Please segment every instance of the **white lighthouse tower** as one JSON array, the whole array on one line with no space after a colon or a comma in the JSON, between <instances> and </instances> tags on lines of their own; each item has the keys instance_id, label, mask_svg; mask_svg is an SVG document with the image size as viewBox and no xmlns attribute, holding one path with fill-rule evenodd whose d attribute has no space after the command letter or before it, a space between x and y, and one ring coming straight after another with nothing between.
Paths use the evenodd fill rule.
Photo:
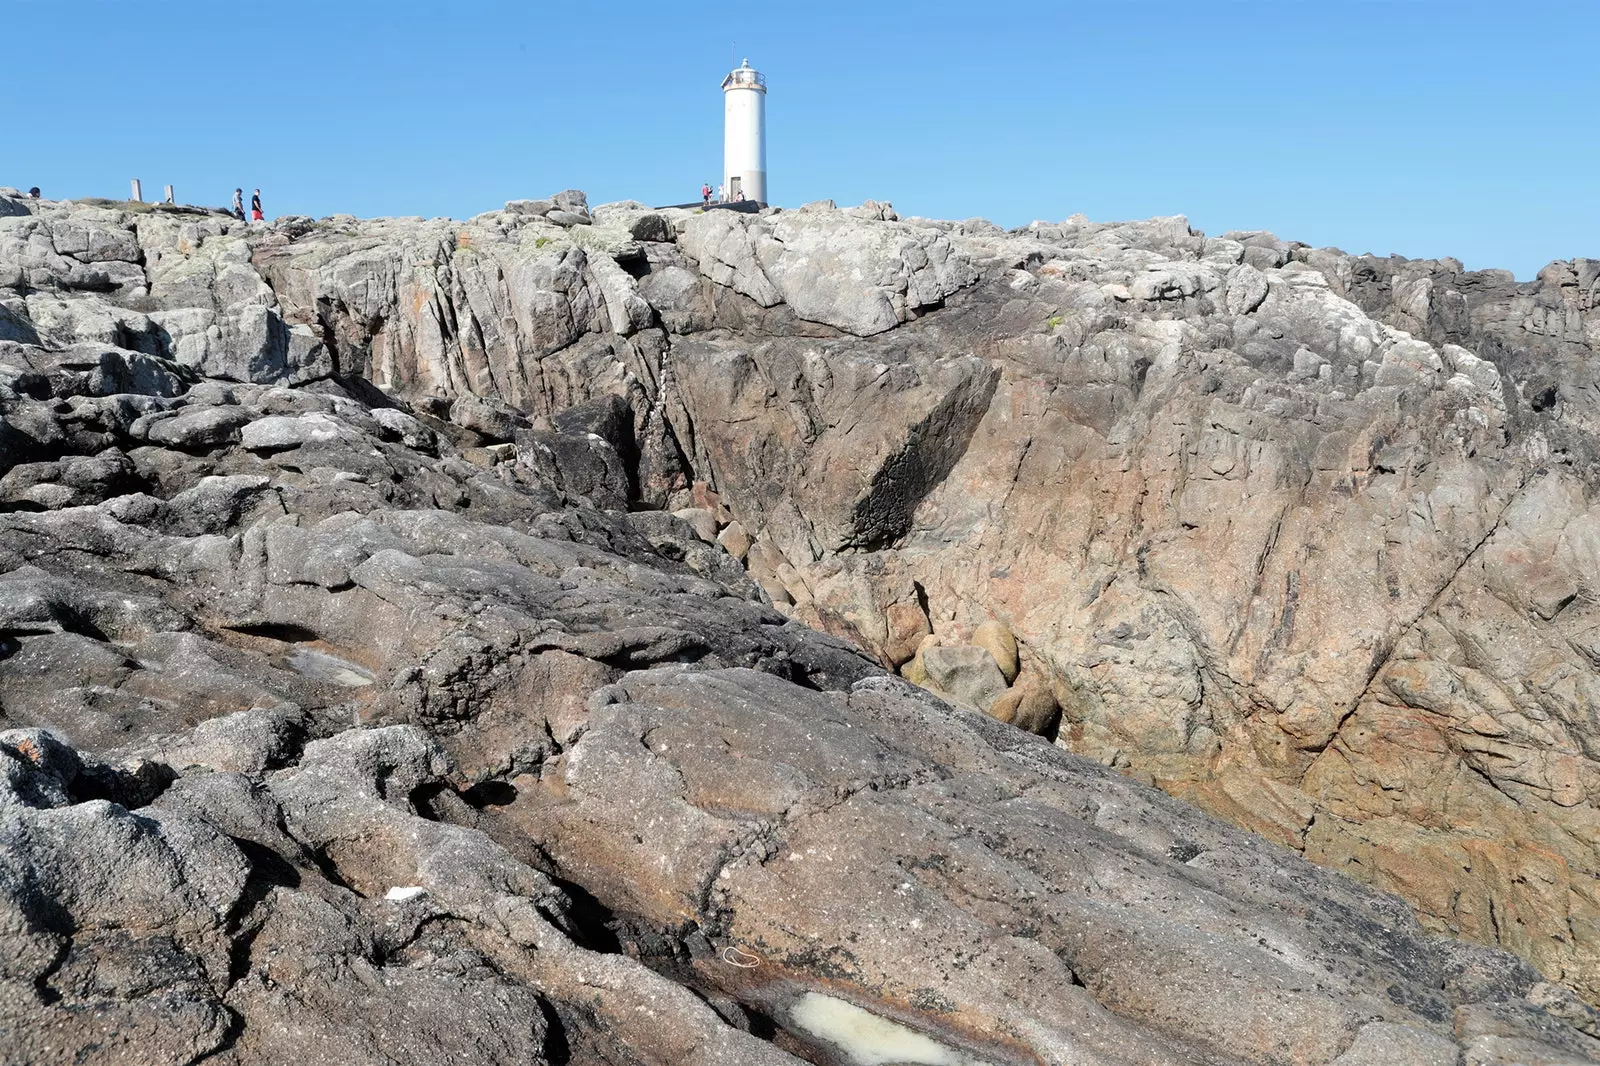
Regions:
<instances>
[{"instance_id":1,"label":"white lighthouse tower","mask_svg":"<svg viewBox=\"0 0 1600 1066\"><path fill-rule=\"evenodd\" d=\"M728 200L743 200L767 203L765 143L765 99L767 88L764 76L751 68L746 59L741 67L729 73L722 83L725 99L724 184Z\"/></svg>"}]
</instances>

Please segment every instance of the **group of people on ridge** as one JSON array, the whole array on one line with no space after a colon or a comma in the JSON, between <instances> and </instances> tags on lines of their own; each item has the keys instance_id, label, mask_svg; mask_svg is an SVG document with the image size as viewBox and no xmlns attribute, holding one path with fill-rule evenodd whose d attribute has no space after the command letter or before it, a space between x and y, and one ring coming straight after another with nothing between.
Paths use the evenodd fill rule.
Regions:
<instances>
[{"instance_id":1,"label":"group of people on ridge","mask_svg":"<svg viewBox=\"0 0 1600 1066\"><path fill-rule=\"evenodd\" d=\"M254 191L251 200L251 221L263 221L264 217L261 204L261 193L259 188ZM231 211L234 217L239 220L245 220L242 189L236 188L233 198Z\"/></svg>"},{"instance_id":2,"label":"group of people on ridge","mask_svg":"<svg viewBox=\"0 0 1600 1066\"><path fill-rule=\"evenodd\" d=\"M264 216L261 204L261 192L258 187L251 196L250 217L252 221L264 221ZM231 214L237 219L243 221L246 217L244 207L242 189L236 188L232 201ZM41 198L41 189L37 186L33 186L27 192L28 198L37 200ZM167 202L172 202L170 197Z\"/></svg>"},{"instance_id":3,"label":"group of people on ridge","mask_svg":"<svg viewBox=\"0 0 1600 1066\"><path fill-rule=\"evenodd\" d=\"M715 191L715 201L713 201L713 192L709 183L703 183L701 192L703 205L709 205L713 203L743 202L745 198L742 189L735 190L731 197L726 193L724 185L719 184Z\"/></svg>"}]
</instances>

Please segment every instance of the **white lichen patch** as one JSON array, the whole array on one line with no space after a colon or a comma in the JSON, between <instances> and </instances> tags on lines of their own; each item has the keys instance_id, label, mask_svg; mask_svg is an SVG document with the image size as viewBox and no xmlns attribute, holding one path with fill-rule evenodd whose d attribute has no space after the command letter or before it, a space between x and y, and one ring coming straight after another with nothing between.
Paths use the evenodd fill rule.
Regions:
<instances>
[{"instance_id":1,"label":"white lichen patch","mask_svg":"<svg viewBox=\"0 0 1600 1066\"><path fill-rule=\"evenodd\" d=\"M796 1030L834 1045L856 1066L990 1066L982 1061L958 1051L900 1024L875 1015L842 999L821 993L807 992L790 1007L788 1020Z\"/></svg>"}]
</instances>

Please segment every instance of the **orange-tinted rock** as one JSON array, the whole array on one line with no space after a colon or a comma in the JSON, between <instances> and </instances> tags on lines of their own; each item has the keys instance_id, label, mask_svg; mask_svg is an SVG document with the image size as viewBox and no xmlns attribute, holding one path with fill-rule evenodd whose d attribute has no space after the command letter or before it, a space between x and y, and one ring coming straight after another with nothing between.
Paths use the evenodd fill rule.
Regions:
<instances>
[{"instance_id":1,"label":"orange-tinted rock","mask_svg":"<svg viewBox=\"0 0 1600 1066\"><path fill-rule=\"evenodd\" d=\"M888 634L883 650L884 656L890 664L897 667L915 657L923 638L931 634L932 630L926 615L920 605L914 602L889 604L884 613Z\"/></svg>"},{"instance_id":2,"label":"orange-tinted rock","mask_svg":"<svg viewBox=\"0 0 1600 1066\"><path fill-rule=\"evenodd\" d=\"M984 622L974 629L970 643L989 652L999 667L1008 684L1016 680L1020 667L1017 643L1010 629L1003 623L991 619Z\"/></svg>"}]
</instances>

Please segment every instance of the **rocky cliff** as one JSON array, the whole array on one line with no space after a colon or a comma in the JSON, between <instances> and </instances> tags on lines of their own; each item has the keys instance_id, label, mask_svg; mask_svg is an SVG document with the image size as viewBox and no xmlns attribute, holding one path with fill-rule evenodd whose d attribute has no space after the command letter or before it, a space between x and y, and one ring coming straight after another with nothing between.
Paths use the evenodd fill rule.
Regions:
<instances>
[{"instance_id":1,"label":"rocky cliff","mask_svg":"<svg viewBox=\"0 0 1600 1066\"><path fill-rule=\"evenodd\" d=\"M462 221L290 219L251 228L205 210L0 201L0 721L0 1050L14 1062L441 1062L1408 1063L1581 1062L1600 1054L1597 965L1594 560L1595 415L1585 364L1600 341L1600 264L1555 264L1531 285L1441 262L1374 261L1247 234L1202 238L1182 220L1028 227L901 220L884 204L743 215L589 206L572 192ZM1226 827L1151 784L1252 831Z\"/></svg>"}]
</instances>

